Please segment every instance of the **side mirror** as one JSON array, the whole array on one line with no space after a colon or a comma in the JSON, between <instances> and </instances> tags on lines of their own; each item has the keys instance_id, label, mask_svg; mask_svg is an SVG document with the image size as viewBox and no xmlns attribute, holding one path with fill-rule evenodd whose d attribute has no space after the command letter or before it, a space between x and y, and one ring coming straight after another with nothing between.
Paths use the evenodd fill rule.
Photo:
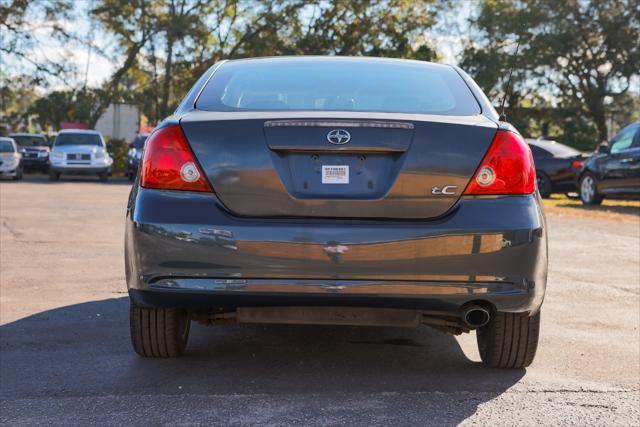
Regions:
<instances>
[{"instance_id":1,"label":"side mirror","mask_svg":"<svg viewBox=\"0 0 640 427\"><path fill-rule=\"evenodd\" d=\"M609 152L609 147L607 143L603 143L599 145L597 149L597 153L602 154L608 154Z\"/></svg>"}]
</instances>

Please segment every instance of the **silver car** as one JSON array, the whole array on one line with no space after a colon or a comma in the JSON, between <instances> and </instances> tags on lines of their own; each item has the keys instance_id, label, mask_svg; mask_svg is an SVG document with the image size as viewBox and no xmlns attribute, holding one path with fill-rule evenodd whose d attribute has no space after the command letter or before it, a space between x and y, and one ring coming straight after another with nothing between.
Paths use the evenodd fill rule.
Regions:
<instances>
[{"instance_id":1,"label":"silver car","mask_svg":"<svg viewBox=\"0 0 640 427\"><path fill-rule=\"evenodd\" d=\"M56 138L51 151L50 158L50 180L55 181L59 180L61 174L66 173L90 175L98 175L101 181L107 181L110 174L113 161L106 149L106 145L103 137L98 131L90 130L62 130Z\"/></svg>"},{"instance_id":2,"label":"silver car","mask_svg":"<svg viewBox=\"0 0 640 427\"><path fill-rule=\"evenodd\" d=\"M15 180L20 180L22 177L22 156L19 151L15 142L12 138L0 137L0 176L13 178Z\"/></svg>"}]
</instances>

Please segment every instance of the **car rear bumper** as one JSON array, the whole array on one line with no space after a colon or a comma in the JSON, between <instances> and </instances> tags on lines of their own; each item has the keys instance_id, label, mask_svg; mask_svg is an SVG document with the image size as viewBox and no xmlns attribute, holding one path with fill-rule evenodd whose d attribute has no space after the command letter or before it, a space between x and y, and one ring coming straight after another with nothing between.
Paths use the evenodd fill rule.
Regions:
<instances>
[{"instance_id":1,"label":"car rear bumper","mask_svg":"<svg viewBox=\"0 0 640 427\"><path fill-rule=\"evenodd\" d=\"M66 166L54 165L49 166L52 171L60 173L85 174L98 174L106 172L110 172L111 167L102 165L98 166L86 165L64 165Z\"/></svg>"},{"instance_id":2,"label":"car rear bumper","mask_svg":"<svg viewBox=\"0 0 640 427\"><path fill-rule=\"evenodd\" d=\"M547 265L546 231L540 202L533 196L478 198L462 198L451 212L439 219L426 221L389 221L241 218L230 215L212 194L133 189L127 218L125 250L127 281L131 297L139 304L182 307L193 309L230 309L246 306L359 306L452 311L469 302L486 302L503 311L536 313L542 303L546 285Z\"/></svg>"}]
</instances>

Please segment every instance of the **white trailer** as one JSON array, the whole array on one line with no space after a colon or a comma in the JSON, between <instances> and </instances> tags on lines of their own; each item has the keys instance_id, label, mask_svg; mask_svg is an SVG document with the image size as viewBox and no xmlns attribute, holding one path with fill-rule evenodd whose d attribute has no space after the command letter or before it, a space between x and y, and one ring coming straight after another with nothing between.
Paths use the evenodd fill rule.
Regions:
<instances>
[{"instance_id":1,"label":"white trailer","mask_svg":"<svg viewBox=\"0 0 640 427\"><path fill-rule=\"evenodd\" d=\"M95 130L101 132L105 139L123 139L129 142L133 141L138 133L140 124L140 110L138 106L134 104L114 103L109 105L105 112L101 115L95 126Z\"/></svg>"}]
</instances>

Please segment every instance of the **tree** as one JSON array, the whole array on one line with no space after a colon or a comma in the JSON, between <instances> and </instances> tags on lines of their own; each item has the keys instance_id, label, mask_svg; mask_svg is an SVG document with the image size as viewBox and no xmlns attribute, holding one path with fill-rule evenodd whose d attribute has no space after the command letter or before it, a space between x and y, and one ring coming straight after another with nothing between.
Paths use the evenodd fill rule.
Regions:
<instances>
[{"instance_id":1,"label":"tree","mask_svg":"<svg viewBox=\"0 0 640 427\"><path fill-rule=\"evenodd\" d=\"M424 40L419 44L419 36L433 25L436 8L435 1L423 1L389 0L385 1L361 0L326 2L319 0L307 3L305 13L311 17L302 16L294 23L294 30L291 37L294 41L292 53L314 55L357 55L413 58L427 60L435 60L435 53Z\"/></svg>"},{"instance_id":2,"label":"tree","mask_svg":"<svg viewBox=\"0 0 640 427\"><path fill-rule=\"evenodd\" d=\"M37 115L39 123L43 127L51 126L55 129L59 129L61 122L70 122L89 123L92 107L97 103L97 94L95 90L87 89L81 89L79 90L61 90L53 91L48 94L37 99L28 110L28 113Z\"/></svg>"},{"instance_id":3,"label":"tree","mask_svg":"<svg viewBox=\"0 0 640 427\"><path fill-rule=\"evenodd\" d=\"M20 129L26 127L29 122L29 108L38 97L34 89L35 84L33 77L26 75L19 75L12 78L10 82L7 82L0 87L0 105L1 109L0 118L1 123L7 125L12 129Z\"/></svg>"},{"instance_id":4,"label":"tree","mask_svg":"<svg viewBox=\"0 0 640 427\"><path fill-rule=\"evenodd\" d=\"M36 2L27 0L0 0L0 52L3 57L4 64L9 57L18 64L33 69L33 77L38 78L45 76L63 77L71 68L70 63L58 61L53 58L47 58L41 50L39 57L33 54L39 48L40 40L36 34L41 34L43 38L73 39L73 35L63 28L60 24L60 20L67 17L71 9L71 0L40 0Z\"/></svg>"},{"instance_id":5,"label":"tree","mask_svg":"<svg viewBox=\"0 0 640 427\"><path fill-rule=\"evenodd\" d=\"M591 148L608 137L607 110L612 103L625 100L633 75L637 76L640 62L640 0L567 0L559 2L554 0L484 0L480 3L478 16L471 21L472 28L479 33L481 42L470 43L465 50L461 65L470 71L485 90L494 95L500 94L511 63L511 55L518 40L522 44L515 64L513 93L508 104L512 112L524 99L534 105L548 107L554 104L571 113L564 116L569 120L576 115L583 115L589 118L597 133L591 137Z\"/></svg>"},{"instance_id":6,"label":"tree","mask_svg":"<svg viewBox=\"0 0 640 427\"><path fill-rule=\"evenodd\" d=\"M158 18L159 14L157 1L149 0L100 0L91 11L91 15L108 31L114 34L124 52L124 60L111 77L108 83L99 92L99 100L92 110L88 123L90 127L94 127L100 117L109 105L119 94L119 85L126 74L135 64L142 49L159 30Z\"/></svg>"},{"instance_id":7,"label":"tree","mask_svg":"<svg viewBox=\"0 0 640 427\"><path fill-rule=\"evenodd\" d=\"M436 58L436 53L429 45L425 32L433 25L437 7L435 0L416 2L408 0L355 0L349 1L295 0L96 0L88 4L92 28L104 35L99 40L116 41L110 46L90 45L93 51L110 59L116 68L102 87L89 91L72 88L51 93L38 102L34 108L45 122L55 126L62 120L84 121L93 127L110 103L117 101L138 103L152 124L170 113L199 76L216 61L246 57L308 54L389 56L430 60ZM71 105L81 99L91 103L82 103L86 115ZM41 0L52 4L72 0ZM63 111L55 111L56 102Z\"/></svg>"},{"instance_id":8,"label":"tree","mask_svg":"<svg viewBox=\"0 0 640 427\"><path fill-rule=\"evenodd\" d=\"M264 0L259 2L244 0L157 0L155 4L158 15L158 33L163 39L154 38L140 53L142 59L137 70L130 71L138 76L139 92L155 98L157 102L152 110L147 98L139 100L147 106L146 114L157 119L167 115L174 109L182 96L202 73L215 62L227 58L305 54L330 54L405 57L430 60L436 57L435 51L430 48L422 35L433 23L435 7L432 1L415 2L403 0L333 2L297 0Z\"/></svg>"}]
</instances>

